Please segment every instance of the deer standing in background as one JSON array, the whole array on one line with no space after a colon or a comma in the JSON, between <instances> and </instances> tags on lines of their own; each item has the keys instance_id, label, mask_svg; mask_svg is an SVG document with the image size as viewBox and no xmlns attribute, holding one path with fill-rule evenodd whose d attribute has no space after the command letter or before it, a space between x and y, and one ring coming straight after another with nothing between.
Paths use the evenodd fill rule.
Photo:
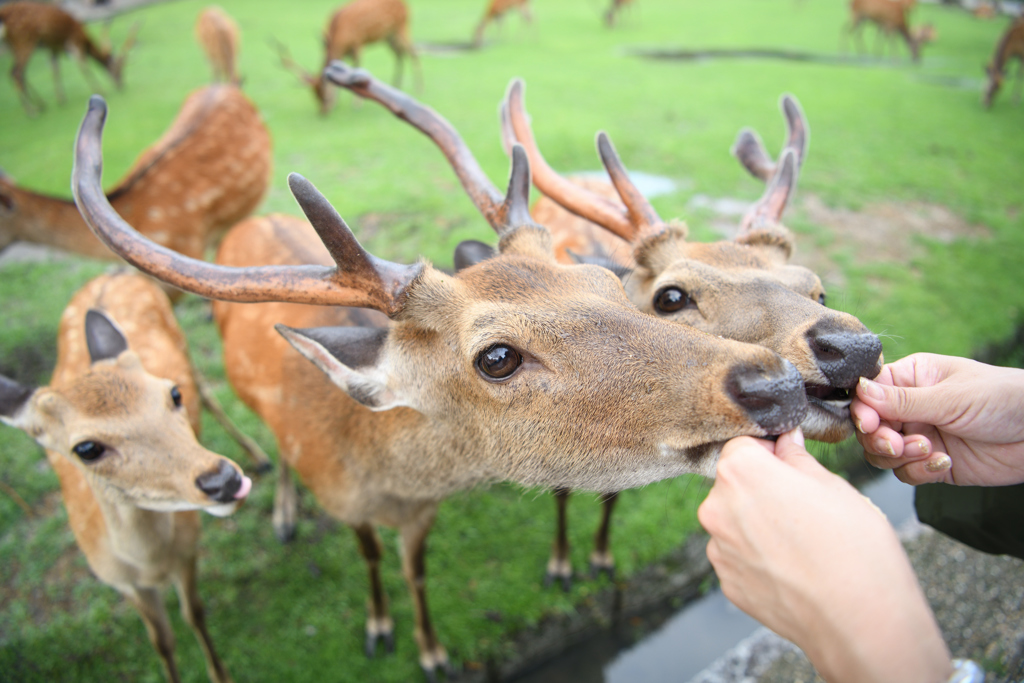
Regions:
<instances>
[{"instance_id":1,"label":"deer standing in background","mask_svg":"<svg viewBox=\"0 0 1024 683\"><path fill-rule=\"evenodd\" d=\"M402 75L403 60L407 55L412 61L418 89L422 87L422 76L418 57L409 34L408 24L409 18L408 8L403 0L353 0L332 13L324 34L324 67L334 60L345 59L357 67L360 62L360 52L364 46L383 40L387 42L395 55L396 63L394 81L396 87L400 86ZM300 67L293 61L285 47L278 42L277 46L283 66L297 75L300 80L311 88L319 104L320 114L325 115L334 107L336 95L321 73L311 74Z\"/></svg>"},{"instance_id":2,"label":"deer standing in background","mask_svg":"<svg viewBox=\"0 0 1024 683\"><path fill-rule=\"evenodd\" d=\"M70 527L94 574L127 598L138 610L170 683L180 681L174 658L175 637L167 616L161 589L172 582L178 593L183 617L194 632L205 655L212 683L230 683L231 678L214 650L197 589L197 558L200 523L198 509L223 517L233 512L251 489L251 482L234 463L199 445L199 402L185 341L164 292L149 279L134 273L96 277L75 294L63 314L59 328L57 364L49 387L27 387L0 376L0 420L24 431L46 449L47 458L58 476Z\"/></svg>"},{"instance_id":3,"label":"deer standing in background","mask_svg":"<svg viewBox=\"0 0 1024 683\"><path fill-rule=\"evenodd\" d=\"M807 269L785 264L793 249L791 233L779 222L808 147L808 124L794 98L783 96L781 106L788 125L788 139L778 163L774 162L753 130L742 130L733 151L749 171L769 185L763 197L746 213L736 240L702 244L687 241L686 225L678 221L664 222L632 183L605 133L598 134L598 151L613 183L567 181L550 168L537 147L524 105L524 85L518 80L511 83L501 109L503 137L507 149L521 143L530 158L535 186L545 195L532 209L534 219L550 227L557 257L563 263L582 261L606 266L619 275L633 304L646 314L692 326L711 334L768 347L798 367L804 382L810 408L801 426L809 438L834 443L853 435L849 409L852 390L861 376L873 377L880 371L882 346L878 338L853 316L824 308L825 293L820 279ZM568 490L556 490L559 524L545 582L560 580L567 589L572 576L565 520ZM609 549L610 518L617 494L604 493L604 514L590 559L592 572L612 572L614 562Z\"/></svg>"},{"instance_id":4,"label":"deer standing in background","mask_svg":"<svg viewBox=\"0 0 1024 683\"><path fill-rule=\"evenodd\" d=\"M296 221L272 218L248 221L224 239L215 265L189 259L147 241L109 206L99 184L104 101L93 97L77 141L73 189L86 220L103 240L135 265L177 287L232 304L218 304L217 315L237 392L252 401L277 434L283 459L295 468L326 510L354 528L369 566L371 591L366 650L372 654L379 639L391 642L393 628L377 570L383 553L374 525L398 526L402 539L404 572L413 597L421 666L430 678L451 667L428 614L425 589L425 540L441 500L456 491L507 479L528 486L561 486L600 491L636 486L686 472L712 473L723 442L736 434L776 435L800 423L807 402L797 371L767 349L716 338L639 313L625 298L620 281L602 267L556 264L547 231L528 216L529 171L524 153L514 150L509 191L504 195L491 185L457 133L432 110L337 61L324 72L333 83L380 102L432 138L445 153L474 203L500 236L498 256L450 276L423 262L408 267L366 254L339 215L309 182L293 173L289 185L324 246ZM312 366L267 332L272 321L285 338ZM275 506L289 503L283 479Z\"/></svg>"},{"instance_id":5,"label":"deer standing in background","mask_svg":"<svg viewBox=\"0 0 1024 683\"><path fill-rule=\"evenodd\" d=\"M1014 101L1019 102L1024 81L1024 15L1016 17L1000 38L997 44L994 56L986 67L988 82L983 101L986 108L991 108L994 97L1001 87L1011 61L1016 58L1018 64L1016 84L1014 90Z\"/></svg>"},{"instance_id":6,"label":"deer standing in background","mask_svg":"<svg viewBox=\"0 0 1024 683\"><path fill-rule=\"evenodd\" d=\"M504 14L514 9L518 9L523 20L528 23L532 23L532 14L530 9L529 0L489 0L487 8L483 17L475 29L473 43L475 47L480 47L483 42L483 38L486 28L491 22L500 21Z\"/></svg>"},{"instance_id":7,"label":"deer standing in background","mask_svg":"<svg viewBox=\"0 0 1024 683\"><path fill-rule=\"evenodd\" d=\"M620 11L625 7L633 4L634 0L611 0L611 4L605 13L604 18L606 25L610 28L614 26Z\"/></svg>"},{"instance_id":8,"label":"deer standing in background","mask_svg":"<svg viewBox=\"0 0 1024 683\"><path fill-rule=\"evenodd\" d=\"M210 6L201 11L197 18L195 29L196 36L211 65L214 82L226 82L237 86L241 84L237 62L240 43L240 32L235 20L221 8L217 6Z\"/></svg>"},{"instance_id":9,"label":"deer standing in background","mask_svg":"<svg viewBox=\"0 0 1024 683\"><path fill-rule=\"evenodd\" d=\"M879 40L884 40L892 46L894 34L898 34L905 40L914 62L920 61L920 49L922 45L935 39L936 33L934 27L929 24L911 30L908 23L908 17L917 0L850 0L851 19L845 31L849 34L853 34L863 52L863 22L868 21L876 24L879 30Z\"/></svg>"},{"instance_id":10,"label":"deer standing in background","mask_svg":"<svg viewBox=\"0 0 1024 683\"><path fill-rule=\"evenodd\" d=\"M24 107L28 113L33 114L45 108L41 95L32 91L25 79L26 68L34 51L41 47L50 50L57 101L63 103L65 98L59 70L59 57L66 52L77 61L94 91L101 90L86 65L86 59L93 59L107 71L120 90L123 83L123 70L128 51L134 43L138 25L131 30L119 53L115 55L109 47L97 45L89 36L80 22L58 6L36 2L11 2L0 7L0 36L9 46L14 58L11 74Z\"/></svg>"}]
</instances>

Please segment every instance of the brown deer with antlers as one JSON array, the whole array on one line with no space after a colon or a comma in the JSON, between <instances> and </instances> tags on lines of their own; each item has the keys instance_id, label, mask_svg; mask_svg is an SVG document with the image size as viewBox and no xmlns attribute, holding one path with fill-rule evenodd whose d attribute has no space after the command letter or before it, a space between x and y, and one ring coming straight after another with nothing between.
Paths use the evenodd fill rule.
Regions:
<instances>
[{"instance_id":1,"label":"brown deer with antlers","mask_svg":"<svg viewBox=\"0 0 1024 683\"><path fill-rule=\"evenodd\" d=\"M394 80L396 88L401 84L403 61L407 55L412 62L418 90L422 85L422 75L417 53L413 45L408 29L409 15L408 8L403 0L353 0L332 13L324 34L324 67L335 60L344 59L359 67L361 49L366 45L385 40L394 53L396 61ZM291 71L305 84L311 88L318 103L320 114L325 115L333 108L336 99L335 92L322 74L313 75L296 64L285 47L281 43L276 43L283 66Z\"/></svg>"},{"instance_id":2,"label":"brown deer with antlers","mask_svg":"<svg viewBox=\"0 0 1024 683\"><path fill-rule=\"evenodd\" d=\"M1018 64L1016 84L1014 90L1014 101L1019 102L1024 81L1024 15L1016 18L1000 38L997 44L994 56L986 67L988 82L983 101L986 108L991 108L993 100L1001 87L1012 60L1016 59Z\"/></svg>"},{"instance_id":3,"label":"brown deer with antlers","mask_svg":"<svg viewBox=\"0 0 1024 683\"><path fill-rule=\"evenodd\" d=\"M86 65L86 59L93 59L107 71L120 90L123 83L123 71L128 51L134 43L138 25L131 30L119 53L114 54L109 47L99 45L91 39L80 22L58 6L39 2L11 2L0 7L0 36L9 46L15 59L11 74L19 93L24 108L31 114L45 108L42 98L30 88L25 79L26 68L34 51L40 47L50 49L56 95L59 102L63 103L65 99L59 71L59 58L64 52L74 57L94 90L100 89Z\"/></svg>"},{"instance_id":4,"label":"brown deer with antlers","mask_svg":"<svg viewBox=\"0 0 1024 683\"><path fill-rule=\"evenodd\" d=\"M763 197L746 213L736 240L711 243L690 243L683 222L664 222L630 180L607 135L598 134L598 151L613 183L568 181L550 168L537 147L524 106L524 85L514 80L501 107L503 136L507 148L523 144L534 170L533 181L545 196L533 207L532 216L549 227L559 261L601 264L619 274L632 302L645 313L731 339L766 346L794 364L802 375L810 408L801 426L810 438L838 443L853 434L849 410L852 390L861 376L875 377L881 366L881 342L853 316L824 308L825 294L821 281L807 269L785 264L793 249L792 236L780 221L807 149L808 125L795 99L785 95L780 103L788 126L788 139L778 164L771 159L754 131L742 130L733 151L750 173L769 184ZM566 528L567 490L556 490L559 523L545 582L560 580L567 589L572 576ZM608 491L604 496L604 514L590 559L592 572L613 572L614 562L610 550L610 518L617 494ZM477 247L475 257L464 252L460 264L473 263L488 254Z\"/></svg>"},{"instance_id":5,"label":"brown deer with antlers","mask_svg":"<svg viewBox=\"0 0 1024 683\"><path fill-rule=\"evenodd\" d=\"M473 45L479 48L483 43L483 37L487 27L491 23L496 21L500 22L504 15L514 9L518 10L523 20L527 23L532 23L532 14L530 9L529 0L490 0L488 4L484 15L474 31Z\"/></svg>"},{"instance_id":6,"label":"brown deer with antlers","mask_svg":"<svg viewBox=\"0 0 1024 683\"><path fill-rule=\"evenodd\" d=\"M891 47L895 34L898 34L905 40L914 62L920 61L920 49L923 44L933 41L937 34L931 23L911 30L908 22L909 14L915 5L917 0L851 0L850 9L851 17L846 29L846 34L853 34L863 50L863 22L875 23L879 31L879 41L884 39Z\"/></svg>"},{"instance_id":7,"label":"brown deer with antlers","mask_svg":"<svg viewBox=\"0 0 1024 683\"><path fill-rule=\"evenodd\" d=\"M0 420L24 431L46 449L47 458L58 475L71 529L94 574L127 598L138 610L170 683L179 681L174 655L174 639L160 590L172 582L178 593L183 617L196 635L206 657L208 673L212 683L230 683L231 678L214 650L197 589L196 562L200 529L199 509L221 517L233 512L251 489L251 482L233 462L203 448L195 439L199 431L199 402L185 341L165 294L149 279L136 274L117 274L95 278L75 294L61 318L58 341L58 361L49 387L29 387L0 376Z\"/></svg>"},{"instance_id":8,"label":"brown deer with antlers","mask_svg":"<svg viewBox=\"0 0 1024 683\"><path fill-rule=\"evenodd\" d=\"M414 601L420 662L429 677L451 665L428 616L425 588L425 540L440 501L455 491L504 479L526 485L604 491L636 486L686 472L711 474L723 441L738 434L775 435L798 425L806 410L806 397L797 370L767 349L716 338L636 311L615 275L590 265L561 266L554 260L549 233L528 216L529 171L524 153L514 150L510 186L505 196L490 183L455 130L431 109L337 61L324 72L332 82L379 102L432 138L448 158L471 199L499 234L499 254L451 276L423 262L408 267L366 254L331 205L305 179L293 174L289 185L324 246L296 222L274 218L249 221L226 238L216 266L188 259L147 241L114 213L100 189L100 133L105 111L102 100L94 97L79 134L73 183L77 202L96 233L131 263L177 287L233 304L217 305L220 324L237 392L251 401L276 432L283 457L311 487L324 508L354 528L370 570L371 597L366 649L371 653L379 639L390 642L392 626L378 572L382 549L373 527L381 523L401 529L404 570ZM265 334L270 322L320 372Z\"/></svg>"},{"instance_id":9,"label":"brown deer with antlers","mask_svg":"<svg viewBox=\"0 0 1024 683\"><path fill-rule=\"evenodd\" d=\"M196 37L204 51L211 66L214 82L226 82L237 86L241 84L241 78L238 72L237 58L241 40L239 28L233 18L221 8L217 6L210 6L201 11L197 18L195 29Z\"/></svg>"}]
</instances>

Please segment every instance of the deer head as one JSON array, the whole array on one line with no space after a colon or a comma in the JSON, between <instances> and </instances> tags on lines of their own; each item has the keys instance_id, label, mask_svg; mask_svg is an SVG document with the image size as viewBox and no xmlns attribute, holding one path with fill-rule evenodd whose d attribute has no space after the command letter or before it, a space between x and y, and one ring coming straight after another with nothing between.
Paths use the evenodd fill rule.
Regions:
<instances>
[{"instance_id":1,"label":"deer head","mask_svg":"<svg viewBox=\"0 0 1024 683\"><path fill-rule=\"evenodd\" d=\"M115 322L99 309L92 309L85 315L85 335L91 362L89 370L66 385L32 388L0 376L0 421L23 430L45 448L67 458L81 470L93 489L124 503L155 511L202 509L220 517L231 513L250 490L251 482L234 463L199 446L182 404L181 394L171 381L147 374Z\"/></svg>"},{"instance_id":2,"label":"deer head","mask_svg":"<svg viewBox=\"0 0 1024 683\"><path fill-rule=\"evenodd\" d=\"M769 181L763 197L745 214L736 240L707 243L688 242L685 224L664 221L631 182L607 135L600 133L597 140L600 157L623 204L616 203L588 191L556 174L545 162L533 138L523 102L523 84L513 80L501 109L503 134L507 145L523 144L534 167L539 168L533 179L540 191L566 208L627 240L634 264L611 264L622 279L631 302L647 314L732 339L767 346L795 364L803 378L811 405L802 426L809 437L834 443L853 434L849 412L850 392L861 376L875 377L881 366L881 343L854 316L824 308L825 292L820 279L806 268L786 264L792 250L792 237L780 220L807 147L807 124L794 98L784 97L781 104L789 126L789 139L778 163L773 162L754 132L742 131L733 150L752 174Z\"/></svg>"},{"instance_id":3,"label":"deer head","mask_svg":"<svg viewBox=\"0 0 1024 683\"><path fill-rule=\"evenodd\" d=\"M354 400L375 411L412 408L400 418L409 430L434 429L447 452L467 458L490 479L509 479L528 485L563 485L592 490L616 490L687 472L712 473L722 442L738 434L778 434L798 424L807 409L801 380L795 368L764 348L722 340L638 313L625 297L620 281L604 268L556 264L547 230L528 219L529 172L524 151L515 150L508 193L488 207L488 216L499 237L499 256L450 276L423 262L410 266L388 263L365 252L335 210L309 182L293 173L288 180L293 193L337 266L231 268L189 259L149 242L124 222L108 204L101 188L100 136L106 108L101 98L94 97L78 137L73 185L76 200L88 224L107 245L132 264L177 287L211 298L233 301L284 301L370 307L387 314L393 322L388 328L338 327L279 331ZM489 195L494 187L480 181L471 196Z\"/></svg>"},{"instance_id":4,"label":"deer head","mask_svg":"<svg viewBox=\"0 0 1024 683\"><path fill-rule=\"evenodd\" d=\"M294 74L302 84L310 88L319 105L319 111L320 115L326 115L334 105L334 94L324 79L307 71L295 62L286 46L275 38L270 43L277 51L282 67Z\"/></svg>"}]
</instances>

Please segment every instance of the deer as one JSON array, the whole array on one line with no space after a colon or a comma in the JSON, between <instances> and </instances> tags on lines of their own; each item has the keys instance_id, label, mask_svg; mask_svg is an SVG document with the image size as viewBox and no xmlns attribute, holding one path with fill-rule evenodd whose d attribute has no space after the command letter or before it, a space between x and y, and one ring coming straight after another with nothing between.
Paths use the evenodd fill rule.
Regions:
<instances>
[{"instance_id":1,"label":"deer","mask_svg":"<svg viewBox=\"0 0 1024 683\"><path fill-rule=\"evenodd\" d=\"M525 107L525 85L518 79L511 82L500 109L503 141L507 150L522 144L530 160L534 183L544 196L532 208L533 219L549 227L557 259L563 263L584 262L606 266L621 277L631 302L644 313L739 341L767 346L795 365L806 387L809 409L801 425L808 438L835 444L854 433L849 411L852 391L861 376L874 377L881 370L882 348L879 339L852 315L825 308L825 291L819 278L805 268L786 264L793 248L792 236L780 221L808 147L809 127L796 98L783 95L780 104L789 132L779 161L773 161L755 131L743 129L732 151L750 173L768 184L763 196L747 211L735 240L706 243L689 242L684 222L663 221L631 181L607 134L597 136L598 152L612 182L568 180L550 168L537 146ZM555 490L557 515L556 536L544 580L546 586L558 580L567 591L573 578L566 527L567 488ZM591 575L614 574L614 559L610 551L610 519L618 496L612 491L602 492L603 514L590 558ZM459 245L456 265L462 267L490 256L487 245Z\"/></svg>"},{"instance_id":2,"label":"deer","mask_svg":"<svg viewBox=\"0 0 1024 683\"><path fill-rule=\"evenodd\" d=\"M528 0L489 0L485 13L474 31L473 45L478 48L482 46L485 31L488 25L493 22L500 22L504 15L513 9L517 9L525 23L532 23L532 14Z\"/></svg>"},{"instance_id":3,"label":"deer","mask_svg":"<svg viewBox=\"0 0 1024 683\"><path fill-rule=\"evenodd\" d=\"M182 615L193 631L203 651L210 680L214 683L229 683L232 679L213 648L197 586L197 560L201 510L220 517L231 514L249 494L253 483L234 462L199 445L199 397L192 375L185 338L176 322L167 295L150 279L131 272L93 278L72 297L59 322L57 363L49 386L27 386L0 375L0 421L23 431L40 444L59 479L63 501L74 537L96 577L122 594L138 610L169 683L180 681L174 657L175 638L163 601L162 588L173 583L179 597Z\"/></svg>"},{"instance_id":4,"label":"deer","mask_svg":"<svg viewBox=\"0 0 1024 683\"><path fill-rule=\"evenodd\" d=\"M384 523L401 531L403 569L414 603L419 662L429 680L452 667L427 610L425 540L441 500L457 491L497 482L603 491L637 486L687 472L711 474L725 439L741 434L769 436L797 426L806 413L806 397L798 371L766 348L718 338L637 312L612 272L588 264L560 265L554 260L549 233L528 217L529 165L521 148L515 149L507 192L492 186L456 130L436 112L356 69L334 61L324 73L331 82L379 102L428 136L445 154L472 201L499 236L498 255L451 275L422 260L413 265L395 264L365 252L337 211L310 181L293 172L288 185L310 224L274 217L248 220L227 235L214 264L191 259L149 241L116 213L101 190L101 137L106 108L101 97L93 97L76 141L73 188L78 206L94 232L132 265L172 285L221 302L214 311L225 341L225 367L242 400L253 402L278 439L283 460L275 503L275 521L288 518L277 509L288 504L291 466L328 512L353 528L368 566L371 590L366 627L366 653L372 656L381 641L390 649L394 630L378 573L383 551L374 526ZM273 341L270 323L284 339Z\"/></svg>"},{"instance_id":5,"label":"deer","mask_svg":"<svg viewBox=\"0 0 1024 683\"><path fill-rule=\"evenodd\" d=\"M909 13L916 4L916 0L851 0L850 6L851 18L846 28L846 33L855 35L863 51L862 22L869 21L877 25L879 30L879 39L885 38L891 44L894 33L898 33L906 42L914 62L920 62L920 49L922 45L935 39L936 32L933 26L929 24L910 30L908 22Z\"/></svg>"},{"instance_id":6,"label":"deer","mask_svg":"<svg viewBox=\"0 0 1024 683\"><path fill-rule=\"evenodd\" d=\"M1018 64L1016 84L1014 90L1014 101L1019 103L1024 79L1024 14L1013 20L1010 25L997 42L996 49L992 59L986 67L988 82L983 98L984 107L991 108L995 96L1001 87L1011 61L1016 58Z\"/></svg>"},{"instance_id":7,"label":"deer","mask_svg":"<svg viewBox=\"0 0 1024 683\"><path fill-rule=\"evenodd\" d=\"M90 38L81 22L56 5L28 1L8 3L0 7L0 35L10 48L14 59L11 75L24 108L31 116L46 108L41 96L30 88L25 78L26 68L35 50L41 47L50 50L56 96L59 103L63 103L65 99L59 68L59 58L65 52L75 58L94 91L101 90L86 65L87 58L95 61L106 70L119 90L123 85L123 71L128 52L134 44L139 27L138 23L131 29L119 52L115 54L108 46L99 45Z\"/></svg>"},{"instance_id":8,"label":"deer","mask_svg":"<svg viewBox=\"0 0 1024 683\"><path fill-rule=\"evenodd\" d=\"M218 6L209 6L199 13L195 27L195 34L211 65L214 81L230 83L237 86L241 86L241 78L238 73L237 58L241 38L237 24L230 15Z\"/></svg>"},{"instance_id":9,"label":"deer","mask_svg":"<svg viewBox=\"0 0 1024 683\"><path fill-rule=\"evenodd\" d=\"M627 6L633 4L634 0L611 0L611 4L605 13L604 18L606 25L610 28L614 27L618 14Z\"/></svg>"},{"instance_id":10,"label":"deer","mask_svg":"<svg viewBox=\"0 0 1024 683\"><path fill-rule=\"evenodd\" d=\"M338 59L347 59L358 68L360 61L360 51L366 45L385 40L396 56L394 81L396 88L401 84L403 60L407 55L412 61L417 90L422 89L422 74L417 53L410 37L408 28L409 16L408 8L403 0L352 0L331 14L323 37L324 51L324 67ZM335 104L335 93L322 75L315 75L306 71L293 60L283 44L275 42L283 66L294 73L302 83L311 88L318 103L320 115L327 115Z\"/></svg>"}]
</instances>

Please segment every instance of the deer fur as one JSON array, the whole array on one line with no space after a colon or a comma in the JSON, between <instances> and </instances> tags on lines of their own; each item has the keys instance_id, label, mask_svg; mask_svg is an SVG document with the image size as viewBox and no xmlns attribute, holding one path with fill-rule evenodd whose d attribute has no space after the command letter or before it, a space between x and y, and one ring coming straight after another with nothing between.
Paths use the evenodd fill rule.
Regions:
<instances>
[{"instance_id":1,"label":"deer fur","mask_svg":"<svg viewBox=\"0 0 1024 683\"><path fill-rule=\"evenodd\" d=\"M0 419L30 435L45 448L47 457L58 476L71 529L95 576L124 595L137 608L171 683L179 681L173 653L174 641L160 589L173 582L179 595L183 617L192 628L204 652L211 682L227 683L232 680L213 649L197 587L196 564L200 526L198 509L220 516L232 513L251 488L251 482L233 462L203 448L195 439L199 431L199 402L184 336L176 322L167 297L151 280L136 274L114 274L93 279L75 294L62 316L59 329L57 364L49 387L24 387L0 377ZM89 460L77 450L90 443L103 448L99 457Z\"/></svg>"},{"instance_id":2,"label":"deer fur","mask_svg":"<svg viewBox=\"0 0 1024 683\"><path fill-rule=\"evenodd\" d=\"M997 43L993 57L986 67L988 82L984 96L983 101L986 108L991 108L995 96L1001 87L1012 60L1017 59L1017 77L1014 96L1014 101L1019 102L1024 81L1024 16L1020 16L1012 21Z\"/></svg>"},{"instance_id":3,"label":"deer fur","mask_svg":"<svg viewBox=\"0 0 1024 683\"><path fill-rule=\"evenodd\" d=\"M485 13L478 24L474 32L473 45L479 48L483 43L484 34L488 25L493 22L500 22L504 15L513 9L517 9L525 22L532 23L532 15L529 0L489 0Z\"/></svg>"},{"instance_id":4,"label":"deer fur","mask_svg":"<svg viewBox=\"0 0 1024 683\"><path fill-rule=\"evenodd\" d=\"M204 51L211 66L214 82L226 82L237 86L241 86L241 78L238 72L238 55L241 39L238 25L230 15L218 6L210 6L201 11L197 18L195 29L196 37Z\"/></svg>"},{"instance_id":5,"label":"deer fur","mask_svg":"<svg viewBox=\"0 0 1024 683\"><path fill-rule=\"evenodd\" d=\"M100 90L86 67L86 59L93 59L108 72L118 89L122 87L124 66L128 51L134 42L136 27L126 40L119 54L114 54L109 47L99 45L91 39L80 22L67 12L56 5L39 2L11 2L0 7L0 35L10 48L15 59L11 73L24 108L31 114L45 107L42 98L32 90L25 79L25 72L32 55L38 47L50 50L56 95L59 102L64 102L65 98L59 72L59 58L64 52L75 58L94 90Z\"/></svg>"},{"instance_id":6,"label":"deer fur","mask_svg":"<svg viewBox=\"0 0 1024 683\"><path fill-rule=\"evenodd\" d=\"M914 62L920 61L920 49L922 45L935 39L936 35L934 28L930 23L912 30L909 26L909 14L915 5L917 0L851 0L850 7L851 18L845 33L854 35L863 51L862 25L866 21L877 25L879 32L879 40L884 39L891 44L895 34L901 36L906 43Z\"/></svg>"}]
</instances>

